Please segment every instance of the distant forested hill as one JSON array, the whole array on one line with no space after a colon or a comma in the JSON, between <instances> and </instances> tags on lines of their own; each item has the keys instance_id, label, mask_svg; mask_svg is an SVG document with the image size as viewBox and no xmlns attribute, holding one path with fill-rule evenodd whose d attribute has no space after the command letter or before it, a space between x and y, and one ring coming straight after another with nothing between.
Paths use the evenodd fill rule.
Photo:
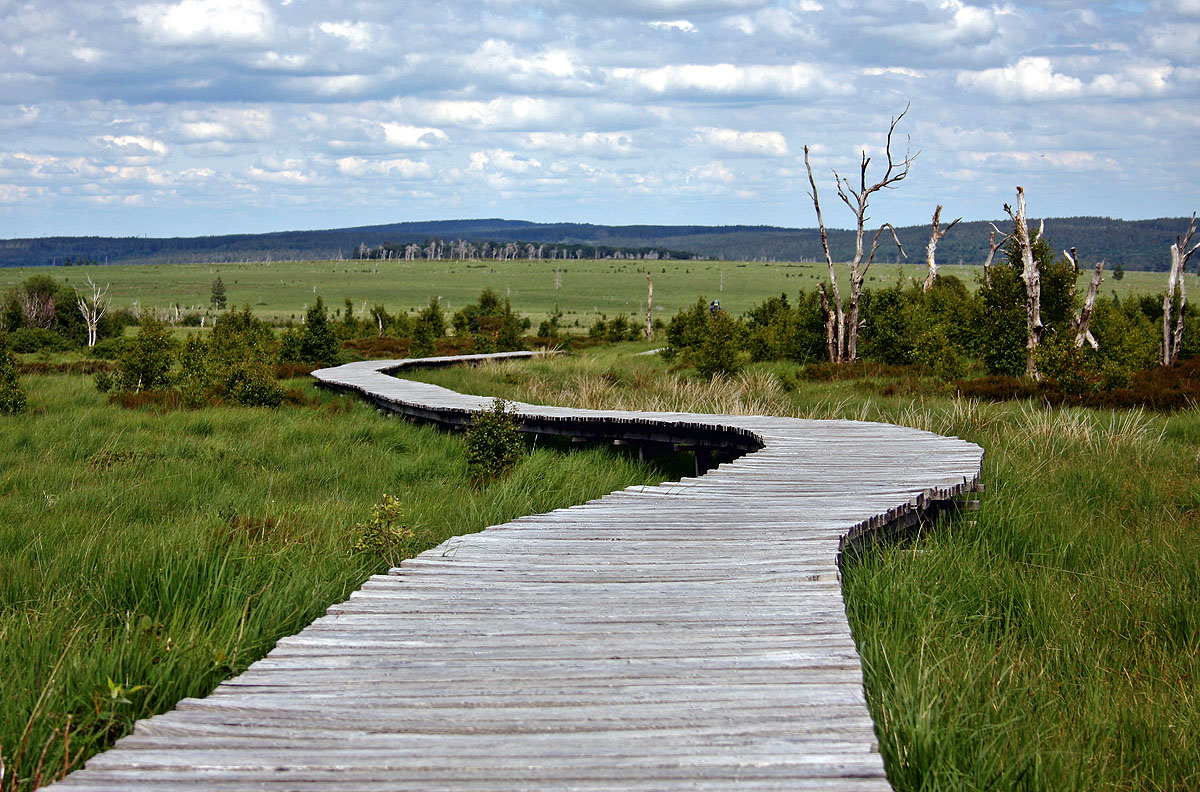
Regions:
<instances>
[{"instance_id":1,"label":"distant forested hill","mask_svg":"<svg viewBox=\"0 0 1200 792\"><path fill-rule=\"evenodd\" d=\"M411 222L353 228L182 238L54 237L0 240L0 266L61 265L66 262L130 263L351 258L356 249L426 243L430 239L561 244L588 247L637 248L685 251L697 256L731 260L822 260L818 230L761 226L610 226L568 223L541 223L496 219ZM1169 263L1168 247L1187 225L1186 217L1131 221L1095 217L1047 218L1046 235L1058 249L1075 246L1084 265L1099 258L1128 269L1166 270ZM987 251L989 225L985 221L959 223L938 245L938 261L944 264L981 263ZM923 261L928 226L911 226L898 229L910 261ZM829 236L834 259L847 261L853 253L853 233L831 229ZM894 245L883 249L884 261L895 258ZM1004 231L1007 223L997 220L995 225Z\"/></svg>"}]
</instances>

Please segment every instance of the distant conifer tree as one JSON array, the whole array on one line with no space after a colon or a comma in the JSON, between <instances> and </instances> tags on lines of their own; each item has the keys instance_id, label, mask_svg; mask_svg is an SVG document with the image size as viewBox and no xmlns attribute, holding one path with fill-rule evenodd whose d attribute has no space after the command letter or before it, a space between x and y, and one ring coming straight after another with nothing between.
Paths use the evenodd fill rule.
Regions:
<instances>
[{"instance_id":1,"label":"distant conifer tree","mask_svg":"<svg viewBox=\"0 0 1200 792\"><path fill-rule=\"evenodd\" d=\"M225 310L227 303L226 289L219 275L212 285L211 303L216 310Z\"/></svg>"}]
</instances>

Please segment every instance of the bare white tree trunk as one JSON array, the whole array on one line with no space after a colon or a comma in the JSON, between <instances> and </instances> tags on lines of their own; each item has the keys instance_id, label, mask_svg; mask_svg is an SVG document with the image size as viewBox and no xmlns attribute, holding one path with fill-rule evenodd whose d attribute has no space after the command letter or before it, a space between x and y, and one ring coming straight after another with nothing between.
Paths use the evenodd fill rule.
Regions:
<instances>
[{"instance_id":1,"label":"bare white tree trunk","mask_svg":"<svg viewBox=\"0 0 1200 792\"><path fill-rule=\"evenodd\" d=\"M1027 330L1027 355L1026 374L1036 379L1041 379L1036 366L1035 355L1044 331L1044 327L1040 315L1040 271L1032 252L1032 242L1028 230L1025 199L1023 188L1017 186L1018 204L1015 214L1009 205L1005 204L1004 209L1014 221L1014 238L1018 246L1023 265L1022 278L1026 286ZM1038 236L1041 236L1043 226L1039 228Z\"/></svg>"},{"instance_id":2,"label":"bare white tree trunk","mask_svg":"<svg viewBox=\"0 0 1200 792\"><path fill-rule=\"evenodd\" d=\"M645 324L645 336L648 341L653 339L652 309L653 303L653 286L651 278L647 269L643 269L648 285L647 310Z\"/></svg>"},{"instance_id":3,"label":"bare white tree trunk","mask_svg":"<svg viewBox=\"0 0 1200 792\"><path fill-rule=\"evenodd\" d=\"M819 287L821 295L827 337L826 344L832 363L841 360L843 354L845 334L845 319L835 270L831 256L819 201L817 189L809 160L809 151L806 145L804 151L805 162L810 182L812 199L817 217L821 241L828 269L832 297L833 309L830 309L829 298L822 283Z\"/></svg>"},{"instance_id":4,"label":"bare white tree trunk","mask_svg":"<svg viewBox=\"0 0 1200 792\"><path fill-rule=\"evenodd\" d=\"M833 308L836 313L836 322L833 332L836 337L837 361L851 362L857 359L857 341L862 285L878 249L879 239L885 229L889 230L902 255L904 251L892 226L885 222L875 234L869 253L864 252L865 226L870 197L882 189L893 187L907 176L916 155L906 152L902 160L896 161L891 149L895 128L908 111L907 106L904 111L891 119L886 140L885 152L887 163L882 179L869 185L866 178L871 158L863 150L857 189L850 181L834 171L838 196L856 216L855 254L850 264L850 293L847 305L843 306L829 249L807 147L805 147L805 161L816 211L833 293Z\"/></svg>"},{"instance_id":5,"label":"bare white tree trunk","mask_svg":"<svg viewBox=\"0 0 1200 792\"><path fill-rule=\"evenodd\" d=\"M1090 323L1094 308L1095 301L1098 289L1103 280L1102 272L1105 261L1101 260L1096 263L1084 304L1076 320L1077 335L1075 341L1075 346L1080 349L1086 341L1095 349L1099 349L1099 344L1090 332ZM1071 253L1075 254L1073 247Z\"/></svg>"},{"instance_id":6,"label":"bare white tree trunk","mask_svg":"<svg viewBox=\"0 0 1200 792\"><path fill-rule=\"evenodd\" d=\"M1195 230L1196 214L1194 213L1183 236L1177 237L1176 241L1171 247L1171 264L1168 276L1168 283L1163 305L1163 338L1160 363L1166 367L1176 362L1182 344L1184 312L1186 305L1186 291L1185 278L1186 266L1190 258L1200 246L1200 242L1189 248ZM1175 314L1174 304L1176 291L1179 295L1178 310Z\"/></svg>"},{"instance_id":7,"label":"bare white tree trunk","mask_svg":"<svg viewBox=\"0 0 1200 792\"><path fill-rule=\"evenodd\" d=\"M926 292L932 288L938 275L938 268L936 262L936 249L938 244L948 231L961 221L961 217L956 219L943 229L939 229L942 205L938 204L935 209L932 219L930 239L927 244L926 251L927 273L923 288Z\"/></svg>"},{"instance_id":8,"label":"bare white tree trunk","mask_svg":"<svg viewBox=\"0 0 1200 792\"><path fill-rule=\"evenodd\" d=\"M1009 235L1001 233L993 224L992 229L989 233L989 252L983 264L984 276L985 285L990 285L990 273L992 264L996 253L1009 239ZM999 241L996 240L999 235Z\"/></svg>"},{"instance_id":9,"label":"bare white tree trunk","mask_svg":"<svg viewBox=\"0 0 1200 792\"><path fill-rule=\"evenodd\" d=\"M88 338L87 344L89 348L94 347L97 341L98 324L108 308L106 296L109 286L108 284L101 290L88 275L87 282L91 290L91 296L81 295L76 292L77 298L77 305L85 321Z\"/></svg>"},{"instance_id":10,"label":"bare white tree trunk","mask_svg":"<svg viewBox=\"0 0 1200 792\"><path fill-rule=\"evenodd\" d=\"M820 282L818 286L820 305L824 322L826 339L826 352L831 363L837 362L837 352L835 334L836 317L831 309L824 283Z\"/></svg>"}]
</instances>

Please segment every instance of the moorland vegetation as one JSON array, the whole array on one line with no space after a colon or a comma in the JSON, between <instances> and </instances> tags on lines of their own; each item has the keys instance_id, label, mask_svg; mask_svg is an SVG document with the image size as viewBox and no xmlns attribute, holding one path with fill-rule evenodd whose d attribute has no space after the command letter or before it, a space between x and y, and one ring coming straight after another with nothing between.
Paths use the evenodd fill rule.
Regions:
<instances>
[{"instance_id":1,"label":"moorland vegetation","mask_svg":"<svg viewBox=\"0 0 1200 792\"><path fill-rule=\"evenodd\" d=\"M577 359L416 374L464 391L566 405L884 420L964 437L987 447L987 494L977 518L932 531L918 544L881 548L846 567L845 588L889 771L898 789L1186 789L1200 782L1194 688L1200 654L1197 461L1197 341L1192 308L1184 307L1178 361L1162 366L1163 293L1098 298L1089 323L1097 346L1075 344L1083 301L1075 268L1044 239L1034 251L1043 275L1039 306L1045 327L1035 359L1039 378L1028 376L1028 293L1017 248L971 283L944 273L927 288L914 279L861 290L856 360L844 362L830 352L829 312L817 287L764 298L741 316L701 298L664 323L622 311L570 334L557 308L536 327L490 288L453 313L435 297L417 311L346 303L332 315L318 296L298 320L256 315L252 307L189 313L111 308L98 320L93 347L76 292L50 278L31 276L0 298L0 516L0 671L14 697L0 724L5 790L28 790L73 768L145 717L188 695L202 695L356 587L365 575L460 532L669 474L614 457L509 450L488 465L517 464L507 476L481 475L458 440L378 417L366 406L317 392L297 376L343 360L549 346L587 350ZM665 342L662 356L629 356ZM448 510L443 493L463 493Z\"/></svg>"}]
</instances>

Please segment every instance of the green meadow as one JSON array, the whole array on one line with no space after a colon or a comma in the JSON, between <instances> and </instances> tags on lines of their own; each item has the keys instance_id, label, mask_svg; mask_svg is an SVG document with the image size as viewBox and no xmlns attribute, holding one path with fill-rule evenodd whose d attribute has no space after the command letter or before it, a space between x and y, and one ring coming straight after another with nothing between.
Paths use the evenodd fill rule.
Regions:
<instances>
[{"instance_id":1,"label":"green meadow","mask_svg":"<svg viewBox=\"0 0 1200 792\"><path fill-rule=\"evenodd\" d=\"M465 391L570 406L761 414L886 421L964 437L987 449L981 510L930 527L913 541L877 549L843 567L843 587L889 774L898 790L1190 790L1200 782L1200 457L1200 409L1164 413L1044 407L1032 402L985 403L953 397L942 383L906 370L821 380L793 363L754 363L735 376L707 380L648 355L646 342L595 348L573 357L414 372L413 377ZM366 404L292 380L293 397L280 408L124 409L96 390L90 375L23 374L30 411L0 418L0 643L2 792L27 791L60 776L128 731L134 720L168 709L182 696L202 696L395 560L354 549L371 509L385 493L400 497L410 534L398 551L409 556L454 535L677 474L600 449L537 449L508 477L486 485L469 481L459 437L383 417ZM645 311L642 262L370 262L336 261L0 270L0 291L34 274L109 283L116 306L205 310L215 277L222 277L231 306L249 303L258 315L290 320L315 298L408 311L439 295L455 311L490 286L535 321L559 305L569 330L605 315ZM738 314L774 294L814 288L824 265L647 261L663 319L703 294ZM1158 292L1165 274L1129 272L1122 281L1106 280L1101 293ZM924 275L921 267L876 264L869 287ZM47 366L81 358L74 352L23 358ZM971 284L976 269L942 267Z\"/></svg>"},{"instance_id":2,"label":"green meadow","mask_svg":"<svg viewBox=\"0 0 1200 792\"><path fill-rule=\"evenodd\" d=\"M49 275L81 288L89 276L100 285L111 284L109 295L116 307L195 310L203 312L210 303L213 281L221 277L231 307L249 303L257 315L275 320L298 320L319 294L333 310L349 299L357 313L381 303L391 312L418 310L432 297L440 297L450 313L475 300L485 286L510 299L515 309L538 323L558 307L564 312L563 327L569 332L590 326L598 317L632 313L644 318L647 288L643 267L654 281L654 315L666 320L701 295L720 301L726 310L740 315L769 296L812 289L829 274L824 263L786 263L686 261L540 260L490 261L347 261L250 262L225 264L116 265L93 267L0 269L0 292L34 275ZM868 272L866 287L878 288L925 277L925 264L877 261ZM1165 289L1166 273L1129 272L1118 282L1108 273L1100 294L1158 293ZM940 267L941 275L954 275L973 287L982 267L947 265ZM839 265L839 283L848 290L846 265ZM1085 291L1090 273L1081 274L1081 291Z\"/></svg>"},{"instance_id":3,"label":"green meadow","mask_svg":"<svg viewBox=\"0 0 1200 792\"><path fill-rule=\"evenodd\" d=\"M0 790L25 792L61 776L130 730L133 721L171 708L180 698L205 694L267 652L278 638L295 633L399 557L413 555L454 535L584 501L633 484L658 482L673 474L600 448L566 453L539 447L508 477L485 485L468 481L461 440L453 435L381 416L364 402L319 391L307 382L292 382L306 401L277 408L213 407L165 412L124 409L97 392L89 376L55 374L22 377L31 408L24 414L0 417L0 673L5 704L0 709L0 750L6 770ZM371 510L384 493L399 497L409 535L391 558L355 549Z\"/></svg>"}]
</instances>

